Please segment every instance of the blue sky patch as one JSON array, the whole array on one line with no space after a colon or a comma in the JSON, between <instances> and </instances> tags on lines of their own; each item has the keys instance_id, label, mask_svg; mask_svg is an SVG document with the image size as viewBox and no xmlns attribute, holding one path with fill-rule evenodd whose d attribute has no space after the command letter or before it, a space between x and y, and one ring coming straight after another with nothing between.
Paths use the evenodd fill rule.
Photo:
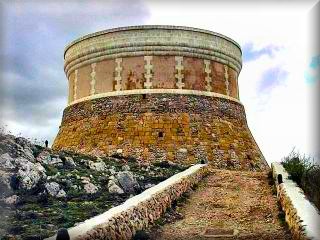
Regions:
<instances>
[{"instance_id":1,"label":"blue sky patch","mask_svg":"<svg viewBox=\"0 0 320 240\"><path fill-rule=\"evenodd\" d=\"M311 85L315 83L315 82L319 80L320 76L319 71L320 73L320 55L317 55L312 57L309 65L307 70L305 71L304 75L306 83Z\"/></svg>"},{"instance_id":2,"label":"blue sky patch","mask_svg":"<svg viewBox=\"0 0 320 240\"><path fill-rule=\"evenodd\" d=\"M257 59L261 56L263 55L267 55L271 57L273 57L273 54L274 52L279 50L279 47L271 45L260 49L258 50L254 50L253 44L251 41L250 43L246 43L242 48L242 52L243 62L247 62L252 61Z\"/></svg>"},{"instance_id":3,"label":"blue sky patch","mask_svg":"<svg viewBox=\"0 0 320 240\"><path fill-rule=\"evenodd\" d=\"M269 90L283 83L283 81L287 78L288 74L289 73L281 68L282 67L277 66L276 67L269 69L263 73L261 82L259 83L258 87L258 91L261 92Z\"/></svg>"}]
</instances>

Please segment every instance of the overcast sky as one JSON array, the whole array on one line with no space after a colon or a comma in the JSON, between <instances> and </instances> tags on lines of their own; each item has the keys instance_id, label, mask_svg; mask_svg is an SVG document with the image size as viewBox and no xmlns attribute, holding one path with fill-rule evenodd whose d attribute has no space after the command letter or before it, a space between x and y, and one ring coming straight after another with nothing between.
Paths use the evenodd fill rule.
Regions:
<instances>
[{"instance_id":1,"label":"overcast sky","mask_svg":"<svg viewBox=\"0 0 320 240\"><path fill-rule=\"evenodd\" d=\"M295 147L303 153L317 155L317 147L315 137L316 122L314 113L316 108L315 95L319 93L319 71L320 55L311 42L315 27L310 17L315 5L319 8L318 0L274 3L261 2L255 5L248 2L239 3L230 1L196 1L190 3L178 1L63 1L0 1L1 33L1 47L0 56L2 85L0 90L2 106L1 118L7 130L17 135L20 133L27 138L47 139L52 143L61 122L62 112L67 103L67 80L63 71L63 48L71 41L85 34L110 28L130 25L155 24L181 25L206 29L224 34L232 38L241 45L243 52L243 67L239 77L240 98L245 107L249 126L268 162L278 161Z\"/></svg>"}]
</instances>

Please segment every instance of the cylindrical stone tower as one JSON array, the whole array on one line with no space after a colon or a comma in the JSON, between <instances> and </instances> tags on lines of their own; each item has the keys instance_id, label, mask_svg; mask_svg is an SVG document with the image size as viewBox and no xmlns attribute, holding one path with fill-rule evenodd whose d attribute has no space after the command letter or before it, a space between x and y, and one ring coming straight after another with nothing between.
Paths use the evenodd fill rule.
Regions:
<instances>
[{"instance_id":1,"label":"cylindrical stone tower","mask_svg":"<svg viewBox=\"0 0 320 240\"><path fill-rule=\"evenodd\" d=\"M248 168L259 169L267 166L262 154L248 128L244 108L239 99L238 76L241 69L241 49L236 42L220 34L205 30L186 27L168 26L134 26L111 29L87 35L72 42L65 50L65 70L69 85L68 105L64 112L61 126L53 145L53 149L66 149L89 153L113 155L117 153L126 156L133 156L141 160L152 161L163 159L185 163L192 163L207 159L215 167Z\"/></svg>"}]
</instances>

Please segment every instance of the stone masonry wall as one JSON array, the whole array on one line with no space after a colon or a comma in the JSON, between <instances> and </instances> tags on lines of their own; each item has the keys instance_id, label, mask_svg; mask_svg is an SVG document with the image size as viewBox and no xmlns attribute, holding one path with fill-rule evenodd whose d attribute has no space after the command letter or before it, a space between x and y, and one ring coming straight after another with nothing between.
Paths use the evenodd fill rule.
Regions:
<instances>
[{"instance_id":1,"label":"stone masonry wall","mask_svg":"<svg viewBox=\"0 0 320 240\"><path fill-rule=\"evenodd\" d=\"M98 153L110 155L118 153L128 156L133 156L141 160L150 161L165 159L186 164L195 163L201 160L209 160L210 164L219 168L250 169L264 169L267 165L247 126L244 108L241 104L223 98L191 95L159 94L140 94L134 95L108 97L85 101L70 106L65 109L61 127L53 145L53 149L66 149L89 153Z\"/></svg>"},{"instance_id":2,"label":"stone masonry wall","mask_svg":"<svg viewBox=\"0 0 320 240\"><path fill-rule=\"evenodd\" d=\"M278 199L282 208L285 213L285 219L293 235L293 239L302 240L308 239L316 240L320 240L320 214L314 205L312 205L306 197L303 192L293 181L288 178L288 174L280 163L272 163L273 176L275 180L277 188L277 193ZM281 174L283 179L283 183L279 184L277 180L277 175Z\"/></svg>"},{"instance_id":3,"label":"stone masonry wall","mask_svg":"<svg viewBox=\"0 0 320 240\"><path fill-rule=\"evenodd\" d=\"M142 193L131 198L121 205L113 208L103 214L87 220L81 224L68 230L71 239L79 240L100 239L118 240L121 239L123 240L130 239L135 235L136 231L145 229L161 216L172 204L176 200L185 192L189 190L192 186L196 184L207 174L208 170L207 166L199 164L191 167L183 172L177 174L155 186L147 190ZM54 240L57 236L54 236L48 239Z\"/></svg>"}]
</instances>

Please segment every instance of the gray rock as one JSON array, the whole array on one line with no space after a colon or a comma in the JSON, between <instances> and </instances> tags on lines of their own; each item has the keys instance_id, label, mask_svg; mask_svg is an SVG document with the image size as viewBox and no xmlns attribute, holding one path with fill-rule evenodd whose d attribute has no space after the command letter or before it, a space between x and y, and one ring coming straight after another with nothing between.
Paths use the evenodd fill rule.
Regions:
<instances>
[{"instance_id":1,"label":"gray rock","mask_svg":"<svg viewBox=\"0 0 320 240\"><path fill-rule=\"evenodd\" d=\"M17 177L19 180L19 188L22 189L26 190L30 190L37 186L38 182L42 179L44 179L47 177L45 173L46 171L43 166L39 163L33 163L26 159L21 157L16 159L15 158L15 163L19 168L17 175Z\"/></svg>"},{"instance_id":2,"label":"gray rock","mask_svg":"<svg viewBox=\"0 0 320 240\"><path fill-rule=\"evenodd\" d=\"M98 191L98 187L93 184L94 183L88 182L90 183L86 183L84 186L84 189L86 193L91 194L93 194L97 192Z\"/></svg>"},{"instance_id":3,"label":"gray rock","mask_svg":"<svg viewBox=\"0 0 320 240\"><path fill-rule=\"evenodd\" d=\"M124 192L122 188L117 185L116 181L112 180L111 179L108 183L108 190L110 193L117 194L123 194Z\"/></svg>"},{"instance_id":4,"label":"gray rock","mask_svg":"<svg viewBox=\"0 0 320 240\"><path fill-rule=\"evenodd\" d=\"M123 172L119 172L116 176L116 180L117 179L120 185L124 191L124 192L129 193L135 193L136 190L140 189L140 186L136 179L134 177L132 173L133 172L125 171L121 171Z\"/></svg>"},{"instance_id":5,"label":"gray rock","mask_svg":"<svg viewBox=\"0 0 320 240\"><path fill-rule=\"evenodd\" d=\"M66 196L66 192L62 189L61 189L56 196L58 198L65 198Z\"/></svg>"},{"instance_id":6,"label":"gray rock","mask_svg":"<svg viewBox=\"0 0 320 240\"><path fill-rule=\"evenodd\" d=\"M85 184L90 183L90 178L88 177L82 176L81 178L80 176L81 182Z\"/></svg>"},{"instance_id":7,"label":"gray rock","mask_svg":"<svg viewBox=\"0 0 320 240\"><path fill-rule=\"evenodd\" d=\"M0 195L1 197L8 196L10 193L11 195L12 189L10 185L11 179L13 173L7 172L9 171L4 171L0 169Z\"/></svg>"},{"instance_id":8,"label":"gray rock","mask_svg":"<svg viewBox=\"0 0 320 240\"><path fill-rule=\"evenodd\" d=\"M52 157L50 161L47 163L50 165L59 166L63 166L63 162L57 155L56 157Z\"/></svg>"},{"instance_id":9,"label":"gray rock","mask_svg":"<svg viewBox=\"0 0 320 240\"><path fill-rule=\"evenodd\" d=\"M167 161L169 165L173 167L178 165L178 164L168 160L169 161Z\"/></svg>"},{"instance_id":10,"label":"gray rock","mask_svg":"<svg viewBox=\"0 0 320 240\"><path fill-rule=\"evenodd\" d=\"M150 166L147 166L145 169L146 172L149 172L150 170Z\"/></svg>"},{"instance_id":11,"label":"gray rock","mask_svg":"<svg viewBox=\"0 0 320 240\"><path fill-rule=\"evenodd\" d=\"M14 205L18 202L19 198L17 195L13 195L11 196L10 196L4 199L4 202L9 205Z\"/></svg>"},{"instance_id":12,"label":"gray rock","mask_svg":"<svg viewBox=\"0 0 320 240\"><path fill-rule=\"evenodd\" d=\"M111 175L115 175L117 173L115 169L111 168L109 168L109 171Z\"/></svg>"},{"instance_id":13,"label":"gray rock","mask_svg":"<svg viewBox=\"0 0 320 240\"><path fill-rule=\"evenodd\" d=\"M150 188L156 185L154 184L148 183L150 184L147 184L143 187L146 189Z\"/></svg>"},{"instance_id":14,"label":"gray rock","mask_svg":"<svg viewBox=\"0 0 320 240\"><path fill-rule=\"evenodd\" d=\"M66 160L65 161L66 168L67 167L71 169L75 168L76 167L76 163L74 161L71 157L65 157Z\"/></svg>"},{"instance_id":15,"label":"gray rock","mask_svg":"<svg viewBox=\"0 0 320 240\"><path fill-rule=\"evenodd\" d=\"M89 168L93 170L100 171L105 171L107 168L106 164L102 161L95 162L93 161L88 161Z\"/></svg>"},{"instance_id":16,"label":"gray rock","mask_svg":"<svg viewBox=\"0 0 320 240\"><path fill-rule=\"evenodd\" d=\"M51 183L47 183L46 182L45 187L49 195L54 196L52 197L62 198L66 197L66 192L62 189L58 183L54 182L49 182Z\"/></svg>"},{"instance_id":17,"label":"gray rock","mask_svg":"<svg viewBox=\"0 0 320 240\"><path fill-rule=\"evenodd\" d=\"M31 161L32 162L34 162L35 159L34 158L33 151L34 145L28 140L22 137L17 137L15 140L15 141L17 144L18 156L23 157Z\"/></svg>"},{"instance_id":18,"label":"gray rock","mask_svg":"<svg viewBox=\"0 0 320 240\"><path fill-rule=\"evenodd\" d=\"M51 183L46 183L45 186L46 191L47 189L48 194L54 197L58 195L57 194L60 192L60 185L58 183L54 182L49 182Z\"/></svg>"},{"instance_id":19,"label":"gray rock","mask_svg":"<svg viewBox=\"0 0 320 240\"><path fill-rule=\"evenodd\" d=\"M47 163L51 162L51 157L49 152L45 150L41 152L36 159L36 161L41 162L39 163L49 164Z\"/></svg>"},{"instance_id":20,"label":"gray rock","mask_svg":"<svg viewBox=\"0 0 320 240\"><path fill-rule=\"evenodd\" d=\"M33 162L34 162L35 158L34 159L33 151L27 146L21 149L19 147L18 151L19 155Z\"/></svg>"},{"instance_id":21,"label":"gray rock","mask_svg":"<svg viewBox=\"0 0 320 240\"><path fill-rule=\"evenodd\" d=\"M17 144L23 147L24 149L25 147L32 148L33 146L33 145L30 141L25 138L21 137L17 137L15 140Z\"/></svg>"},{"instance_id":22,"label":"gray rock","mask_svg":"<svg viewBox=\"0 0 320 240\"><path fill-rule=\"evenodd\" d=\"M18 157L18 147L22 148L15 142L15 137L12 135L1 135L0 146L0 154L8 153L12 158Z\"/></svg>"},{"instance_id":23,"label":"gray rock","mask_svg":"<svg viewBox=\"0 0 320 240\"><path fill-rule=\"evenodd\" d=\"M75 190L81 190L81 187L77 185L72 185L71 188Z\"/></svg>"},{"instance_id":24,"label":"gray rock","mask_svg":"<svg viewBox=\"0 0 320 240\"><path fill-rule=\"evenodd\" d=\"M14 159L8 154L10 153L5 153L0 156L0 167L6 169L14 169L15 167L13 163L14 163Z\"/></svg>"},{"instance_id":25,"label":"gray rock","mask_svg":"<svg viewBox=\"0 0 320 240\"><path fill-rule=\"evenodd\" d=\"M144 175L143 177L142 175L137 178L140 180L144 180Z\"/></svg>"},{"instance_id":26,"label":"gray rock","mask_svg":"<svg viewBox=\"0 0 320 240\"><path fill-rule=\"evenodd\" d=\"M123 167L122 165L122 170L125 171L130 171L130 167L128 165L124 165Z\"/></svg>"}]
</instances>

